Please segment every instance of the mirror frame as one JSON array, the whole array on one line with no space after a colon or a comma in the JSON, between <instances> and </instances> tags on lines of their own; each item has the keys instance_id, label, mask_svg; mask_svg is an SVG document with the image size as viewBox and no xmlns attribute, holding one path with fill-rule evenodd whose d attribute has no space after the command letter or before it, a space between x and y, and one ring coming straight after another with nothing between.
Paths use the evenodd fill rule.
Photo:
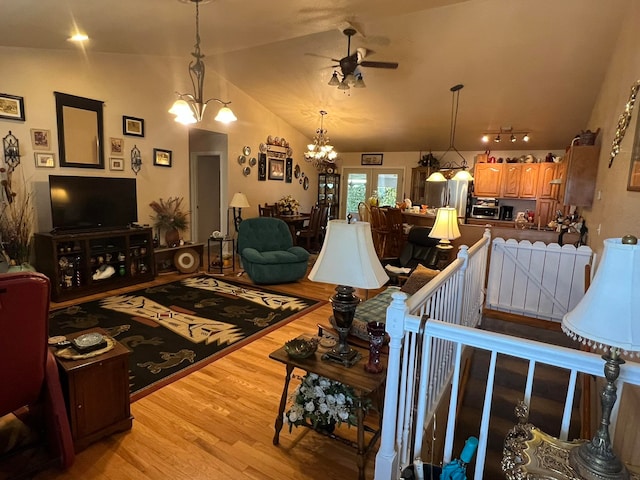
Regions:
<instances>
[{"instance_id":1,"label":"mirror frame","mask_svg":"<svg viewBox=\"0 0 640 480\"><path fill-rule=\"evenodd\" d=\"M54 92L56 100L56 107L59 153L59 163L61 167L70 167L105 169L103 122L103 102L101 101L67 94L59 92ZM97 116L97 120L96 124L98 141L97 156L97 163L84 163L70 162L66 160L65 135L65 124L64 120L63 107L70 107L95 112Z\"/></svg>"}]
</instances>

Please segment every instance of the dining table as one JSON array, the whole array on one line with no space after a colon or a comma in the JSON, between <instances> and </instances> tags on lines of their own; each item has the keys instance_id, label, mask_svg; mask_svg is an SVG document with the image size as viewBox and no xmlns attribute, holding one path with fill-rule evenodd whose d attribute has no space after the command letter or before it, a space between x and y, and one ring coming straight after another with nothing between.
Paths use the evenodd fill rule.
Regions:
<instances>
[{"instance_id":1,"label":"dining table","mask_svg":"<svg viewBox=\"0 0 640 480\"><path fill-rule=\"evenodd\" d=\"M304 225L304 222L310 219L310 213L297 213L295 214L281 214L276 217L279 218L285 222L289 227L294 245L297 244L297 237L296 232L302 229Z\"/></svg>"}]
</instances>

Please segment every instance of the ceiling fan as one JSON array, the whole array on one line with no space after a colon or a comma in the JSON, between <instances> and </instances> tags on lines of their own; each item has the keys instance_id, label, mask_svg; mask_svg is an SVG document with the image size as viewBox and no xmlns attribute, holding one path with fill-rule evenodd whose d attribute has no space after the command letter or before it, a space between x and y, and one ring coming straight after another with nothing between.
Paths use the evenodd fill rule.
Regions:
<instances>
[{"instance_id":1,"label":"ceiling fan","mask_svg":"<svg viewBox=\"0 0 640 480\"><path fill-rule=\"evenodd\" d=\"M365 67L394 69L398 69L398 62L368 61L364 59L368 53L366 49L362 48L357 48L353 55L350 50L351 37L358 32L353 28L347 28L342 31L348 37L348 42L347 55L341 59L331 59L339 64L332 67L336 68L339 67L343 78L339 79L338 72L334 70L332 77L328 84L342 90L348 90L352 84L356 88L364 88L365 86L359 67Z\"/></svg>"}]
</instances>

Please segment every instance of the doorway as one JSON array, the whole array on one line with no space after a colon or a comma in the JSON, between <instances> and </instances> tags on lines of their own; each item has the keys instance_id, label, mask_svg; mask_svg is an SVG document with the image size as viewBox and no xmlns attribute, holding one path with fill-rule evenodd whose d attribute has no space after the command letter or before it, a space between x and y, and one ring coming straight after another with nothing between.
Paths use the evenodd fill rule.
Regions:
<instances>
[{"instance_id":1,"label":"doorway","mask_svg":"<svg viewBox=\"0 0 640 480\"><path fill-rule=\"evenodd\" d=\"M220 231L226 234L226 209L221 208L227 195L226 187L227 163L227 135L198 129L190 129L189 134L190 171L191 231L192 241L197 243L206 242L213 231Z\"/></svg>"},{"instance_id":2,"label":"doorway","mask_svg":"<svg viewBox=\"0 0 640 480\"><path fill-rule=\"evenodd\" d=\"M395 206L397 202L402 201L402 188L404 184L404 168L367 168L345 167L342 172L343 184L341 189L342 193L340 218L346 218L350 213L354 218L358 218L358 204L365 201L375 194L378 198L380 206Z\"/></svg>"}]
</instances>

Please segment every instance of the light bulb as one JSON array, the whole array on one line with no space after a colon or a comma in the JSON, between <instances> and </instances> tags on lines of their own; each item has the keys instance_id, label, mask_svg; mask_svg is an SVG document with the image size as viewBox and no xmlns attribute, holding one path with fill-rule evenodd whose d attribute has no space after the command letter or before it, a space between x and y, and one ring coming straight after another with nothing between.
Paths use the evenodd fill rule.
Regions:
<instances>
[{"instance_id":1,"label":"light bulb","mask_svg":"<svg viewBox=\"0 0 640 480\"><path fill-rule=\"evenodd\" d=\"M483 143L488 143L489 141L489 136L486 134L484 134L481 139Z\"/></svg>"}]
</instances>

